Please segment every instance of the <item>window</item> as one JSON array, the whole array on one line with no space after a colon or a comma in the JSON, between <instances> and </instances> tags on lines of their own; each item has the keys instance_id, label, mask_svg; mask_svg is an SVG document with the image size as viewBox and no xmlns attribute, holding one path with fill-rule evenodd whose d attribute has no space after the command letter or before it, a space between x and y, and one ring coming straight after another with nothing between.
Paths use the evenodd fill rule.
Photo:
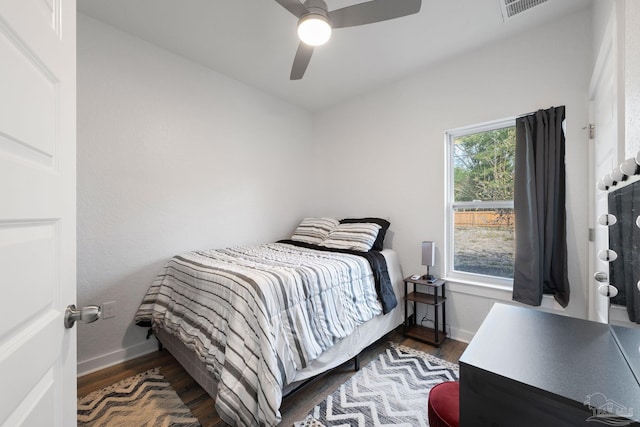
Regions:
<instances>
[{"instance_id":1,"label":"window","mask_svg":"<svg viewBox=\"0 0 640 427\"><path fill-rule=\"evenodd\" d=\"M446 266L448 276L491 284L512 285L515 244L514 210L513 206L515 139L515 120L511 119L476 126L453 130L446 133L448 149L448 187L447 254Z\"/></svg>"}]
</instances>

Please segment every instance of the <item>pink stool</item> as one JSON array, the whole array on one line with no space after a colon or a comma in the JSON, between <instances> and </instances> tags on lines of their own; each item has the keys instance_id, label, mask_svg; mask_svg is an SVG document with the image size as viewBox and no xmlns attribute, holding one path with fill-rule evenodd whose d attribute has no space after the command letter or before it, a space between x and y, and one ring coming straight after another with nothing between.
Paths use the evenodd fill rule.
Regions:
<instances>
[{"instance_id":1,"label":"pink stool","mask_svg":"<svg viewBox=\"0 0 640 427\"><path fill-rule=\"evenodd\" d=\"M448 381L437 385L432 388L429 393L428 404L428 416L430 427L459 427L459 421L460 417L459 410L459 382L455 381Z\"/></svg>"}]
</instances>

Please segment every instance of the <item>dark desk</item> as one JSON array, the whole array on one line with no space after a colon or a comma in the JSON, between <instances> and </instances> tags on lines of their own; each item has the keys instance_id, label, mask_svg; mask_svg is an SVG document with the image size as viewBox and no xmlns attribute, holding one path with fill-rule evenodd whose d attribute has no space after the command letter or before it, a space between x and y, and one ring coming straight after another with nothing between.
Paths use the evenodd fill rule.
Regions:
<instances>
[{"instance_id":1,"label":"dark desk","mask_svg":"<svg viewBox=\"0 0 640 427\"><path fill-rule=\"evenodd\" d=\"M627 424L640 427L640 388L608 325L542 312L535 310L496 303L460 359L460 400L461 422L462 427L489 426L521 427L532 426L565 427L606 425L600 420L586 421L593 413L588 404L598 407L605 405L631 421ZM640 330L624 330L636 336L640 336Z\"/></svg>"},{"instance_id":2,"label":"dark desk","mask_svg":"<svg viewBox=\"0 0 640 427\"><path fill-rule=\"evenodd\" d=\"M611 325L611 331L617 343L629 365L630 368L639 384L640 384L640 329L633 329ZM640 408L638 408L638 415L640 418Z\"/></svg>"}]
</instances>

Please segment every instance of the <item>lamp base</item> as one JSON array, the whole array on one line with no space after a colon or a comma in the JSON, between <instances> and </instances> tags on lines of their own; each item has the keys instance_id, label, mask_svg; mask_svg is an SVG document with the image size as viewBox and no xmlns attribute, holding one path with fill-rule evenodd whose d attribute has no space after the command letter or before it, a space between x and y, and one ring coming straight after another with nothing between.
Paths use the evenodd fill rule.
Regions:
<instances>
[{"instance_id":1,"label":"lamp base","mask_svg":"<svg viewBox=\"0 0 640 427\"><path fill-rule=\"evenodd\" d=\"M437 279L436 277L430 274L426 274L422 276L421 279L424 280L428 281L432 283L436 281Z\"/></svg>"}]
</instances>

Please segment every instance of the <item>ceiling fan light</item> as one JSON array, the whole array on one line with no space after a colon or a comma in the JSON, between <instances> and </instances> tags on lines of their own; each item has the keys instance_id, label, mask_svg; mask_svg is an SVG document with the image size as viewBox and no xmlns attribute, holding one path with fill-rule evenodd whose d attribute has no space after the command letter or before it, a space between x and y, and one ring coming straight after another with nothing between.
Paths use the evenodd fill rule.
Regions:
<instances>
[{"instance_id":1,"label":"ceiling fan light","mask_svg":"<svg viewBox=\"0 0 640 427\"><path fill-rule=\"evenodd\" d=\"M312 46L317 46L325 44L330 38L332 29L327 19L323 16L319 14L310 14L301 18L298 24L298 35L301 41Z\"/></svg>"}]
</instances>

